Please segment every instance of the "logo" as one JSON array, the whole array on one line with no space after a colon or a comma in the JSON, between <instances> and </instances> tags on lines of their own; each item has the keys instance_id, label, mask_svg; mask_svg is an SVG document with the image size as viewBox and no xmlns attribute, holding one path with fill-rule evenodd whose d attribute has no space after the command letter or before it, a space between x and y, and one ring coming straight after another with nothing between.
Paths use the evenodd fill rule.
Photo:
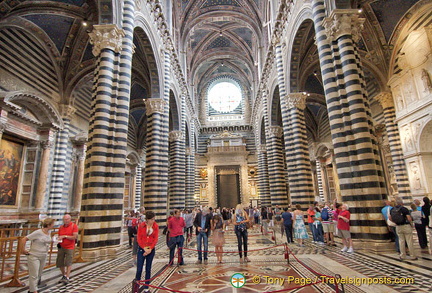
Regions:
<instances>
[{"instance_id":1,"label":"logo","mask_svg":"<svg viewBox=\"0 0 432 293\"><path fill-rule=\"evenodd\" d=\"M244 286L246 282L246 279L244 275L240 273L235 273L231 278L230 280L231 284L234 288L240 288Z\"/></svg>"}]
</instances>

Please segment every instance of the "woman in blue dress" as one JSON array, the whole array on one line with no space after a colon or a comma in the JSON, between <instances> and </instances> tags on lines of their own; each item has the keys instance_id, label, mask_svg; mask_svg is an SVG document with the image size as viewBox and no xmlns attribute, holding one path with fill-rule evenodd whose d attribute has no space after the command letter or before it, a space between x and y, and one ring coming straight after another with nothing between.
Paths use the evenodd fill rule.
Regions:
<instances>
[{"instance_id":1,"label":"woman in blue dress","mask_svg":"<svg viewBox=\"0 0 432 293\"><path fill-rule=\"evenodd\" d=\"M301 211L301 206L297 203L296 208L296 209L293 214L294 214L295 223L294 224L294 236L297 240L298 244L298 246L303 247L304 247L303 240L308 238L308 236L304 222L304 218L305 212Z\"/></svg>"}]
</instances>

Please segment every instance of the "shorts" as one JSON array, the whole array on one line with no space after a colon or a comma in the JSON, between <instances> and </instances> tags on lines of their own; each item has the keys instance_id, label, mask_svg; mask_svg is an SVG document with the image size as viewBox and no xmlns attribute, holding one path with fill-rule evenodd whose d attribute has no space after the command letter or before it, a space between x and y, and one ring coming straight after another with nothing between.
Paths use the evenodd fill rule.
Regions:
<instances>
[{"instance_id":1,"label":"shorts","mask_svg":"<svg viewBox=\"0 0 432 293\"><path fill-rule=\"evenodd\" d=\"M56 261L56 267L58 268L63 267L67 267L72 265L73 261L74 249L70 249L60 248L58 249L58 253Z\"/></svg>"},{"instance_id":2,"label":"shorts","mask_svg":"<svg viewBox=\"0 0 432 293\"><path fill-rule=\"evenodd\" d=\"M351 235L349 230L342 230L338 229L338 233L339 237L344 238L342 239L347 239L351 238Z\"/></svg>"},{"instance_id":3,"label":"shorts","mask_svg":"<svg viewBox=\"0 0 432 293\"><path fill-rule=\"evenodd\" d=\"M335 224L333 223L324 223L322 224L323 228L323 232L326 233L334 233L335 231Z\"/></svg>"}]
</instances>

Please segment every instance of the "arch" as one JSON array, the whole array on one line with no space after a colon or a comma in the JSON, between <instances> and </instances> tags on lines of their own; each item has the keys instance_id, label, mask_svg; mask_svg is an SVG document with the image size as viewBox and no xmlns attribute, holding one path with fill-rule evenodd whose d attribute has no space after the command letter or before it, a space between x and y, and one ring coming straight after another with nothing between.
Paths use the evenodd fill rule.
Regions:
<instances>
[{"instance_id":1,"label":"arch","mask_svg":"<svg viewBox=\"0 0 432 293\"><path fill-rule=\"evenodd\" d=\"M6 93L4 92L0 97L4 96L3 102L15 109L14 114L16 114L22 118L31 122L39 122L40 126L48 126L52 127L56 129L63 129L64 126L62 118L58 110L53 106L49 100L35 94L26 92L10 92ZM37 121L31 121L30 117L27 120L24 112L23 114L20 106L31 110L32 114L39 120Z\"/></svg>"},{"instance_id":2,"label":"arch","mask_svg":"<svg viewBox=\"0 0 432 293\"><path fill-rule=\"evenodd\" d=\"M139 165L141 163L141 159L138 153L134 150L133 150L129 152L127 156L127 162L131 165Z\"/></svg>"},{"instance_id":3,"label":"arch","mask_svg":"<svg viewBox=\"0 0 432 293\"><path fill-rule=\"evenodd\" d=\"M151 98L160 98L161 85L160 82L161 78L159 78L163 76L163 71L162 61L159 55L155 49L156 47L156 40L155 36L151 33L152 31L147 21L142 14L138 14L135 20L134 39L134 45L140 44L142 53L146 58L147 63L150 77L151 84L150 95ZM134 54L134 57L138 55L138 52ZM135 34L138 37L135 40Z\"/></svg>"},{"instance_id":4,"label":"arch","mask_svg":"<svg viewBox=\"0 0 432 293\"><path fill-rule=\"evenodd\" d=\"M171 88L169 96L169 131L178 130L180 130L181 126L181 112L178 107L177 102L177 100L173 90Z\"/></svg>"},{"instance_id":5,"label":"arch","mask_svg":"<svg viewBox=\"0 0 432 293\"><path fill-rule=\"evenodd\" d=\"M421 130L419 133L418 142L418 149L422 152L430 152L430 147L432 143L432 119L429 119L423 126Z\"/></svg>"},{"instance_id":6,"label":"arch","mask_svg":"<svg viewBox=\"0 0 432 293\"><path fill-rule=\"evenodd\" d=\"M273 126L282 126L282 119L281 110L280 99L279 86L276 86L271 97L271 103L269 103L269 114L269 118L271 122L270 124Z\"/></svg>"}]
</instances>

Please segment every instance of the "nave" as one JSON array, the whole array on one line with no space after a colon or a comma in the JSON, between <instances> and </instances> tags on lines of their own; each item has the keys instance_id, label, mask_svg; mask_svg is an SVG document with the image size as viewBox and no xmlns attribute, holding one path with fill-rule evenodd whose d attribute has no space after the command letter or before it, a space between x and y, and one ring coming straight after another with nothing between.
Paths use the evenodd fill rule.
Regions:
<instances>
[{"instance_id":1,"label":"nave","mask_svg":"<svg viewBox=\"0 0 432 293\"><path fill-rule=\"evenodd\" d=\"M210 253L208 265L196 265L197 252L189 250L184 251L185 266L167 266L169 254L164 235L160 236L152 269L152 276L159 275L150 285L157 287L177 290L172 292L203 292L210 293L245 292L336 292L335 286L328 282L291 290L300 286L309 279L314 282L321 279L320 275L334 276L338 274L345 280L359 281L363 278L390 278L413 283L409 284L394 284L390 285L366 284L359 285L349 284L339 287L340 292L360 293L365 292L431 292L432 288L430 281L430 268L432 264L432 257L427 250L417 250L419 261L400 261L397 253L390 251L378 254L360 249L353 254L340 252L341 244L339 240L337 247L323 246L313 243L309 237L304 248L292 244L288 245L291 252L288 264L284 256L284 248L265 249L275 245L271 234L261 235L259 227L255 227L249 234L250 263L239 263L238 253L224 254L223 264L217 264L215 255ZM122 251L117 258L91 263L75 263L73 267L71 281L68 285L58 284L60 273L58 269L45 270L42 281L47 283L46 287L40 288L39 292L84 292L107 293L116 292L123 293L132 292L132 281L137 270L133 263L131 252L127 245L127 234L125 231L122 235ZM224 251L237 251L236 239L233 231L227 231L226 242ZM246 278L246 284L241 288L233 288L229 279L236 273L242 273ZM27 292L28 287L18 288L10 288L0 287L2 292L9 293ZM285 279L284 284L265 284L266 277ZM287 240L276 231L276 244L283 244ZM196 249L196 241L194 236L187 249ZM253 284L252 277L260 276L261 284ZM152 289L152 292L170 292L162 289ZM209 251L214 251L214 248L209 240ZM295 278L292 282L288 285L288 277ZM415 247L419 246L415 236ZM393 243L389 243L389 247L393 248ZM27 282L26 278L21 280Z\"/></svg>"}]
</instances>

